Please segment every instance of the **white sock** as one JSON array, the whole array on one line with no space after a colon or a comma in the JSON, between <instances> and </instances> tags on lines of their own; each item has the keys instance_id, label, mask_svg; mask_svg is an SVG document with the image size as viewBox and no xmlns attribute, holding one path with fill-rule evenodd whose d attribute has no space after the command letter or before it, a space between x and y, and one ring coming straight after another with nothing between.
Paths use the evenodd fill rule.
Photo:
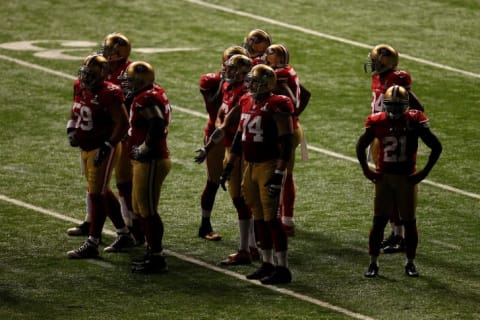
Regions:
<instances>
[{"instance_id":1,"label":"white sock","mask_svg":"<svg viewBox=\"0 0 480 320\"><path fill-rule=\"evenodd\" d=\"M249 234L250 220L252 219L240 219L239 222L239 228L240 238L239 249L242 250L248 251L249 249Z\"/></svg>"},{"instance_id":2,"label":"white sock","mask_svg":"<svg viewBox=\"0 0 480 320\"><path fill-rule=\"evenodd\" d=\"M86 204L86 213L84 221L90 223L91 221L91 215L92 205L90 199L88 191L86 194L86 200L85 198Z\"/></svg>"},{"instance_id":3,"label":"white sock","mask_svg":"<svg viewBox=\"0 0 480 320\"><path fill-rule=\"evenodd\" d=\"M119 200L121 208L121 213L125 224L130 227L132 226L132 214L130 210L128 208L124 197L120 195Z\"/></svg>"},{"instance_id":4,"label":"white sock","mask_svg":"<svg viewBox=\"0 0 480 320\"><path fill-rule=\"evenodd\" d=\"M262 258L263 263L268 263L274 265L273 250L274 249L270 249L266 250L262 250Z\"/></svg>"},{"instance_id":5,"label":"white sock","mask_svg":"<svg viewBox=\"0 0 480 320\"><path fill-rule=\"evenodd\" d=\"M287 251L279 251L274 253L277 259L277 265L280 266L288 268L288 262L287 255Z\"/></svg>"}]
</instances>

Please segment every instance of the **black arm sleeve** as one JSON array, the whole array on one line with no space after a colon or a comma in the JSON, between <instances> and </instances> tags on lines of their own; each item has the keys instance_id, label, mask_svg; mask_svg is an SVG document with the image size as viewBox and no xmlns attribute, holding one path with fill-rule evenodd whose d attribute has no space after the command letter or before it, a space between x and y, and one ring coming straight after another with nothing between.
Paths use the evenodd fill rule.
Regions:
<instances>
[{"instance_id":1,"label":"black arm sleeve","mask_svg":"<svg viewBox=\"0 0 480 320\"><path fill-rule=\"evenodd\" d=\"M279 137L281 148L280 158L286 162L288 162L290 159L291 152L293 144L293 134L286 134Z\"/></svg>"}]
</instances>

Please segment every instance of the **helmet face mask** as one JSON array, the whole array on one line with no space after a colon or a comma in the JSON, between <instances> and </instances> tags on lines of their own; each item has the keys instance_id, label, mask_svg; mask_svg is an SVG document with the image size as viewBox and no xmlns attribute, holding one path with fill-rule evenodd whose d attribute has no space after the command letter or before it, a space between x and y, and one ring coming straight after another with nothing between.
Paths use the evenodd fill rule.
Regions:
<instances>
[{"instance_id":1,"label":"helmet face mask","mask_svg":"<svg viewBox=\"0 0 480 320\"><path fill-rule=\"evenodd\" d=\"M107 74L108 64L107 60L103 56L96 54L88 56L84 61L83 65L79 68L78 77L80 81L80 84L83 89L93 90L101 86L105 79Z\"/></svg>"},{"instance_id":2,"label":"helmet face mask","mask_svg":"<svg viewBox=\"0 0 480 320\"><path fill-rule=\"evenodd\" d=\"M364 64L364 68L365 72L380 74L393 69L398 65L399 56L397 50L390 46L385 44L381 44L376 46L372 49L368 55L369 61Z\"/></svg>"},{"instance_id":3,"label":"helmet face mask","mask_svg":"<svg viewBox=\"0 0 480 320\"><path fill-rule=\"evenodd\" d=\"M284 45L276 44L272 45L270 45L266 50L264 56L266 63L271 67L275 69L276 68L280 68L284 67L289 64L289 53L287 49Z\"/></svg>"},{"instance_id":4,"label":"helmet face mask","mask_svg":"<svg viewBox=\"0 0 480 320\"><path fill-rule=\"evenodd\" d=\"M252 63L250 58L242 54L236 54L231 57L225 62L224 80L229 83L234 83L243 82L247 74L250 70L252 66Z\"/></svg>"},{"instance_id":5,"label":"helmet face mask","mask_svg":"<svg viewBox=\"0 0 480 320\"><path fill-rule=\"evenodd\" d=\"M243 47L247 50L251 58L262 56L267 48L271 45L272 39L269 33L261 29L255 29L250 31L245 38L243 43Z\"/></svg>"},{"instance_id":6,"label":"helmet face mask","mask_svg":"<svg viewBox=\"0 0 480 320\"><path fill-rule=\"evenodd\" d=\"M106 36L104 40L100 51L103 56L109 61L120 61L127 60L130 54L131 50L131 44L127 37L120 33L116 32L110 34Z\"/></svg>"},{"instance_id":7,"label":"helmet face mask","mask_svg":"<svg viewBox=\"0 0 480 320\"><path fill-rule=\"evenodd\" d=\"M153 67L149 63L142 61L137 61L130 64L127 69L127 77L128 89L133 92L137 92L148 86L152 85L155 80L155 75Z\"/></svg>"},{"instance_id":8,"label":"helmet face mask","mask_svg":"<svg viewBox=\"0 0 480 320\"><path fill-rule=\"evenodd\" d=\"M405 88L395 85L388 88L384 95L384 102L385 110L389 118L393 120L397 120L401 118L408 107L409 101L409 96L408 92Z\"/></svg>"},{"instance_id":9,"label":"helmet face mask","mask_svg":"<svg viewBox=\"0 0 480 320\"><path fill-rule=\"evenodd\" d=\"M247 85L248 89L253 97L257 98L272 92L276 85L277 80L275 72L272 68L266 65L260 64L255 66L254 66L247 76Z\"/></svg>"}]
</instances>

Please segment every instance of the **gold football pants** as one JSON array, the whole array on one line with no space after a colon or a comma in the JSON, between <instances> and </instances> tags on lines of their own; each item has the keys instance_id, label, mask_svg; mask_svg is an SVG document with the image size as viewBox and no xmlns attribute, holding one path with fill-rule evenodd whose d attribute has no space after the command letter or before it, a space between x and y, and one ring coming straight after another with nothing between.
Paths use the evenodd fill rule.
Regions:
<instances>
[{"instance_id":1,"label":"gold football pants","mask_svg":"<svg viewBox=\"0 0 480 320\"><path fill-rule=\"evenodd\" d=\"M260 220L269 221L277 217L278 207L278 199L269 197L268 186L265 186L273 174L276 167L276 160L267 161L258 163L246 163L246 166L242 182L242 189L247 205L249 205L251 209L255 220Z\"/></svg>"},{"instance_id":2,"label":"gold football pants","mask_svg":"<svg viewBox=\"0 0 480 320\"><path fill-rule=\"evenodd\" d=\"M134 212L143 218L158 214L157 209L160 197L161 188L163 183L171 168L171 159L167 158L168 159L155 159L143 162L132 160L133 178L132 203Z\"/></svg>"},{"instance_id":3,"label":"gold football pants","mask_svg":"<svg viewBox=\"0 0 480 320\"><path fill-rule=\"evenodd\" d=\"M418 185L414 185L409 182L406 175L400 175L384 174L382 178L377 181L374 188L375 192L374 199L374 216L383 216L388 217L390 213L396 206L399 216L402 221L410 221L416 219L417 196L418 190Z\"/></svg>"}]
</instances>

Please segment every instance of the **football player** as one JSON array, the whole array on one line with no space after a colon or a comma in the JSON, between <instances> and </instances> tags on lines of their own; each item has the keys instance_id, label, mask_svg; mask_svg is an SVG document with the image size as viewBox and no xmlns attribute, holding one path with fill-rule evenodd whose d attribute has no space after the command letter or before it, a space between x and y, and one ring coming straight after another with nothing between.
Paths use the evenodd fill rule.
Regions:
<instances>
[{"instance_id":1,"label":"football player","mask_svg":"<svg viewBox=\"0 0 480 320\"><path fill-rule=\"evenodd\" d=\"M107 216L111 219L117 231L118 236L112 244L104 249L105 252L116 252L133 245L133 239L121 215L120 203L109 187L110 178L115 160L117 146L128 130L128 117L121 88L110 82L105 81L108 71L108 61L101 55L95 54L87 57L79 71L79 77L74 83L74 101L70 114L70 119L67 124L67 132L71 146L80 148L81 152L82 167L87 181L88 200L91 206L91 220L88 237L82 246L66 253L71 258L94 258L98 256L98 247L105 220Z\"/></svg>"},{"instance_id":2,"label":"football player","mask_svg":"<svg viewBox=\"0 0 480 320\"><path fill-rule=\"evenodd\" d=\"M114 32L107 35L103 40L100 52L108 61L108 72L106 80L121 87L126 98L125 104L128 114L130 109L130 96L126 79L126 69L132 63L129 59L131 51L131 44L128 38L121 33ZM140 227L137 217L133 214L131 201L132 183L132 173L129 155L126 149L124 137L121 144L117 146L118 159L114 168L116 184L120 201L122 214L125 222L131 231L135 239L137 245L143 244L145 240ZM91 219L90 218L89 208L87 199L87 210L85 221L79 225L68 229L66 233L72 236L88 234L88 230Z\"/></svg>"},{"instance_id":3,"label":"football player","mask_svg":"<svg viewBox=\"0 0 480 320\"><path fill-rule=\"evenodd\" d=\"M292 279L287 260L288 238L282 226L278 211L279 199L285 175L287 164L291 155L293 134L292 115L295 110L291 99L285 96L272 94L277 82L275 71L262 63L253 67L247 78L249 93L242 96L239 102L241 109L241 116L238 130L231 147L231 152L221 178L222 186L229 179L238 158L244 158L246 163L242 184L244 196L247 204L251 207L254 218L254 222L259 238L263 262L257 270L251 274L247 275L247 279L254 279L259 280L264 284L275 284L290 283Z\"/></svg>"},{"instance_id":4,"label":"football player","mask_svg":"<svg viewBox=\"0 0 480 320\"><path fill-rule=\"evenodd\" d=\"M398 84L388 88L383 96L385 111L372 114L367 118L365 131L357 142L356 153L365 177L374 183L374 212L373 223L369 237L369 246L370 264L365 274L366 277L376 277L379 271L378 260L384 231L390 212L394 209L398 212L405 229L405 238L406 256L405 273L411 277L418 277L419 274L414 263L418 241L418 235L416 222L417 184L425 179L437 161L442 151L442 146L439 140L431 131L429 127L429 120L423 112L409 107L409 92ZM419 137L431 151L427 162L422 170L416 171L416 157ZM379 148L376 161L376 170L370 170L365 151L375 138L379 140Z\"/></svg>"},{"instance_id":5,"label":"football player","mask_svg":"<svg viewBox=\"0 0 480 320\"><path fill-rule=\"evenodd\" d=\"M387 88L393 85L399 85L405 88L409 94L409 107L417 110L424 111L423 106L411 89L412 80L410 74L406 71L398 69L399 55L396 49L386 44L379 44L371 49L368 56L369 60L364 65L364 70L371 73L372 102L371 103L371 114L384 111L384 94ZM382 248L384 253L392 253L404 251L405 247L404 240L404 230L399 220L398 213L394 209L390 216L391 233L382 243ZM378 151L378 141L375 139L370 148L369 158L373 160L377 158L376 154Z\"/></svg>"},{"instance_id":6,"label":"football player","mask_svg":"<svg viewBox=\"0 0 480 320\"><path fill-rule=\"evenodd\" d=\"M232 142L237 130L240 119L240 108L238 104L240 97L246 94L245 79L252 66L252 62L250 58L243 54L235 54L224 63L224 82L222 86L222 104L218 112L216 123L217 129L213 132L205 146L197 151L200 151L195 160L198 162L202 162L210 151L215 145L220 143L224 145L225 151L224 159L228 159ZM227 259L221 262L222 265L243 265L252 263L252 254L256 260L259 255L253 229L253 223L251 210L246 204L241 191L241 184L243 165L242 158L237 158L235 164L234 169L231 173L228 188L229 193L238 214L239 224L240 242L238 251L228 256Z\"/></svg>"},{"instance_id":7,"label":"football player","mask_svg":"<svg viewBox=\"0 0 480 320\"><path fill-rule=\"evenodd\" d=\"M212 241L217 241L221 240L221 236L213 231L211 223L211 214L216 196L219 186L219 181L223 168L223 161L225 153L225 148L223 143L212 144L207 156L202 159L202 149L198 150L201 161L195 160L199 164L205 159L207 175L207 180L201 195L201 222L198 233L199 237ZM201 76L200 81L200 92L204 100L206 110L208 114L208 119L204 131L204 139L203 143L206 144L209 138L216 129L215 123L218 115L218 111L222 103L222 87L224 82L223 75L224 64L229 58L235 54L242 54L246 55L247 51L242 47L238 46L230 46L224 50L222 57L222 70L214 73L208 73Z\"/></svg>"},{"instance_id":8,"label":"football player","mask_svg":"<svg viewBox=\"0 0 480 320\"><path fill-rule=\"evenodd\" d=\"M264 55L265 51L272 43L272 38L270 34L266 31L261 29L253 29L246 35L243 41L243 46L247 51L250 58L252 59L253 65L260 64L265 64Z\"/></svg>"},{"instance_id":9,"label":"football player","mask_svg":"<svg viewBox=\"0 0 480 320\"><path fill-rule=\"evenodd\" d=\"M167 145L168 127L171 116L171 108L165 90L155 82L155 73L153 68L149 63L142 61L135 61L127 69L127 76L128 86L132 93L133 99L130 112L130 128L127 142L133 170L133 182L132 203L134 212L138 215L142 229L147 241L147 253L143 258L132 261L132 271L142 273L153 273L165 271L167 267L163 250L163 243L164 225L157 209L162 185L171 168L170 152Z\"/></svg>"},{"instance_id":10,"label":"football player","mask_svg":"<svg viewBox=\"0 0 480 320\"><path fill-rule=\"evenodd\" d=\"M281 209L282 223L287 235L293 236L295 232L294 213L294 207L296 192L293 177L293 172L295 161L295 152L298 145L302 143L303 147L302 158L306 160L306 144L303 129L299 121L299 116L305 109L311 96L307 89L300 84L298 76L294 68L289 63L289 53L287 47L281 44L272 44L266 50L264 56L265 63L274 69L277 77L277 84L273 92L276 94L281 94L291 98L295 109L292 119L294 131L292 153L288 163L280 210Z\"/></svg>"}]
</instances>

